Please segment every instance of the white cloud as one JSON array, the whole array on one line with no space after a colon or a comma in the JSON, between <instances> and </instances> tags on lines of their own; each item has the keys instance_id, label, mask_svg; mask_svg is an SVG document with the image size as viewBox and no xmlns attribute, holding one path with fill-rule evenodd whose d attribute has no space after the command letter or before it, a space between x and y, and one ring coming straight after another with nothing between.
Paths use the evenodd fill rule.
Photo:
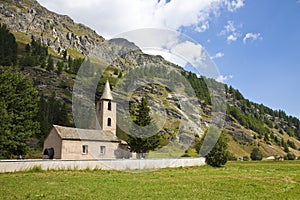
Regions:
<instances>
[{"instance_id":1,"label":"white cloud","mask_svg":"<svg viewBox=\"0 0 300 200\"><path fill-rule=\"evenodd\" d=\"M208 21L212 15L220 9L224 4L224 0L203 0L199 1L189 0L171 0L169 3L164 0L159 1L155 0L87 0L83 1L79 0L50 0L38 0L41 4L54 11L64 14L70 15L76 21L92 27L105 37L109 38L126 31L143 28L165 28L175 30L177 30L182 27L187 27L191 26L198 27L198 31L204 31L208 29L209 25Z\"/></svg>"},{"instance_id":2,"label":"white cloud","mask_svg":"<svg viewBox=\"0 0 300 200\"><path fill-rule=\"evenodd\" d=\"M224 30L221 31L220 35L225 35L232 32L236 32L237 29L236 28L234 24L234 22L229 20L229 21L226 22L228 23L224 26Z\"/></svg>"},{"instance_id":3,"label":"white cloud","mask_svg":"<svg viewBox=\"0 0 300 200\"><path fill-rule=\"evenodd\" d=\"M260 33L247 33L243 39L243 43L246 44L247 42L247 40L251 40L252 42L256 40L262 40L262 37Z\"/></svg>"},{"instance_id":4,"label":"white cloud","mask_svg":"<svg viewBox=\"0 0 300 200\"><path fill-rule=\"evenodd\" d=\"M156 49L158 50L150 49L144 49L143 52L148 54L155 55L160 55L165 59L173 63L183 67L187 64L187 60L178 55L173 54L166 50L160 49L161 50Z\"/></svg>"},{"instance_id":5,"label":"white cloud","mask_svg":"<svg viewBox=\"0 0 300 200\"><path fill-rule=\"evenodd\" d=\"M227 7L228 11L233 12L245 6L244 0L235 0L229 1L231 0L226 0L225 3L225 4Z\"/></svg>"},{"instance_id":6,"label":"white cloud","mask_svg":"<svg viewBox=\"0 0 300 200\"><path fill-rule=\"evenodd\" d=\"M228 81L228 80L233 78L235 76L231 75L225 76L221 75L215 80L222 83L226 82L224 81Z\"/></svg>"},{"instance_id":7,"label":"white cloud","mask_svg":"<svg viewBox=\"0 0 300 200\"><path fill-rule=\"evenodd\" d=\"M224 57L225 54L223 52L220 52L216 53L213 57L212 55L211 59L221 58Z\"/></svg>"},{"instance_id":8,"label":"white cloud","mask_svg":"<svg viewBox=\"0 0 300 200\"><path fill-rule=\"evenodd\" d=\"M196 27L195 31L200 32L204 32L209 29L209 23L210 22L206 21L202 23L202 25Z\"/></svg>"},{"instance_id":9,"label":"white cloud","mask_svg":"<svg viewBox=\"0 0 300 200\"><path fill-rule=\"evenodd\" d=\"M230 43L236 41L241 35L241 34L238 30L238 29L235 25L233 21L227 21L227 23L224 27L224 28L220 33L219 35L225 35L226 37L227 42ZM242 26L241 24L240 27Z\"/></svg>"},{"instance_id":10,"label":"white cloud","mask_svg":"<svg viewBox=\"0 0 300 200\"><path fill-rule=\"evenodd\" d=\"M227 42L230 43L237 40L238 39L238 35L236 34L232 34L228 36L227 37Z\"/></svg>"},{"instance_id":11,"label":"white cloud","mask_svg":"<svg viewBox=\"0 0 300 200\"><path fill-rule=\"evenodd\" d=\"M192 28L196 31L201 32L208 30L213 16L219 16L220 11L234 11L244 6L243 1L239 0L172 0L168 2L164 0L85 0L38 0L42 5L55 12L68 15L77 22L82 23L96 30L101 35L108 39L112 38L116 36L120 37L134 30L139 30L147 28L152 28L179 31L187 27ZM147 32L146 35L133 34L132 37L123 37L133 42L138 46L146 48L151 52L164 56L183 66L187 59L193 65L200 67L200 71L205 75L209 74L209 77L218 77L218 73L214 64L201 45L193 43L179 41L178 38L168 38L164 37L160 34L152 35ZM225 29L228 42L234 41L240 36L232 21L232 24L229 23ZM157 41L151 46L146 44L145 37L149 41ZM142 40L143 45L139 45L139 40ZM158 46L158 51L154 51ZM177 55L175 57L169 54ZM166 48L168 52L164 51Z\"/></svg>"},{"instance_id":12,"label":"white cloud","mask_svg":"<svg viewBox=\"0 0 300 200\"><path fill-rule=\"evenodd\" d=\"M180 43L178 44L171 49L171 53L175 54L176 55L181 55L181 56L184 60L189 61L192 65L196 67L201 65L206 55L205 51L201 45L200 44L196 44L189 41L184 41L186 42Z\"/></svg>"}]
</instances>

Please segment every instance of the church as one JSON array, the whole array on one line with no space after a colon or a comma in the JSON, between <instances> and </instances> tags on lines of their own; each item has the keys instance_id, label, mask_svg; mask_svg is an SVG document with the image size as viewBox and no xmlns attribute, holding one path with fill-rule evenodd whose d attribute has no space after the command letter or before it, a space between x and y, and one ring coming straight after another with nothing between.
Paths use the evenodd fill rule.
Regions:
<instances>
[{"instance_id":1,"label":"church","mask_svg":"<svg viewBox=\"0 0 300 200\"><path fill-rule=\"evenodd\" d=\"M101 129L99 130L81 129L54 125L44 142L43 153L43 158L68 160L107 159L115 159L130 158L131 154L128 149L127 143L117 138L116 133L116 103L113 99L111 92L110 86L107 80L101 97L97 103L96 110L97 116Z\"/></svg>"}]
</instances>

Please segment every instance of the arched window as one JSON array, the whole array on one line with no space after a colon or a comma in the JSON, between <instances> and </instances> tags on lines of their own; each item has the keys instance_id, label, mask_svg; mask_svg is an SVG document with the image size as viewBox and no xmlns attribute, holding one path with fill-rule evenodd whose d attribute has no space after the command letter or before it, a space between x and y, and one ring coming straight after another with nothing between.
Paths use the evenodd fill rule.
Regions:
<instances>
[{"instance_id":1,"label":"arched window","mask_svg":"<svg viewBox=\"0 0 300 200\"><path fill-rule=\"evenodd\" d=\"M109 110L113 109L111 108L112 106L110 100L108 103L108 110Z\"/></svg>"},{"instance_id":2,"label":"arched window","mask_svg":"<svg viewBox=\"0 0 300 200\"><path fill-rule=\"evenodd\" d=\"M111 126L111 118L108 118L107 122L107 126Z\"/></svg>"}]
</instances>

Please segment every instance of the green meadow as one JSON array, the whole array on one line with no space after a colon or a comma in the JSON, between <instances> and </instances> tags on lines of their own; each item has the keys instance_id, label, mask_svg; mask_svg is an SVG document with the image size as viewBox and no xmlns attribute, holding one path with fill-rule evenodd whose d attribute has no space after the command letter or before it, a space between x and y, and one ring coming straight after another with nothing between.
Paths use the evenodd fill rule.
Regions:
<instances>
[{"instance_id":1,"label":"green meadow","mask_svg":"<svg viewBox=\"0 0 300 200\"><path fill-rule=\"evenodd\" d=\"M213 168L208 166L157 170L145 172L137 171L131 172L90 170L76 171L42 171L38 168L25 172L21 172L0 174L0 199L105 199L212 199L281 199L300 199L300 161L279 161L277 162L229 162L225 167L219 168Z\"/></svg>"}]
</instances>

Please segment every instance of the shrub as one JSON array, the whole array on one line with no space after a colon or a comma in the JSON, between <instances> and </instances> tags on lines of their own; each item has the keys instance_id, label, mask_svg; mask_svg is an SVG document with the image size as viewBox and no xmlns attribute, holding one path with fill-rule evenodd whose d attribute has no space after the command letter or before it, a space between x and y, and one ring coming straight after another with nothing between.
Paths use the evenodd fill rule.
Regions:
<instances>
[{"instance_id":1,"label":"shrub","mask_svg":"<svg viewBox=\"0 0 300 200\"><path fill-rule=\"evenodd\" d=\"M287 156L287 160L295 160L296 158L296 156L292 153L288 153Z\"/></svg>"},{"instance_id":2,"label":"shrub","mask_svg":"<svg viewBox=\"0 0 300 200\"><path fill-rule=\"evenodd\" d=\"M243 159L243 161L249 161L250 160L249 156L244 156Z\"/></svg>"},{"instance_id":3,"label":"shrub","mask_svg":"<svg viewBox=\"0 0 300 200\"><path fill-rule=\"evenodd\" d=\"M233 154L230 152L228 154L228 160L231 161L237 161L237 157Z\"/></svg>"},{"instance_id":4,"label":"shrub","mask_svg":"<svg viewBox=\"0 0 300 200\"><path fill-rule=\"evenodd\" d=\"M262 160L263 156L261 152L258 148L254 148L252 151L250 156L252 160L256 161L261 160Z\"/></svg>"},{"instance_id":5,"label":"shrub","mask_svg":"<svg viewBox=\"0 0 300 200\"><path fill-rule=\"evenodd\" d=\"M221 167L221 166L226 164L228 160L228 146L227 142L228 140L225 134L226 133L222 133L220 137L218 138L217 142L213 148L208 154L206 157L206 163L211 166L216 167ZM216 133L211 133L214 134ZM214 131L213 129L212 131Z\"/></svg>"},{"instance_id":6,"label":"shrub","mask_svg":"<svg viewBox=\"0 0 300 200\"><path fill-rule=\"evenodd\" d=\"M287 145L294 149L298 149L297 148L294 142L289 140L287 141Z\"/></svg>"}]
</instances>

